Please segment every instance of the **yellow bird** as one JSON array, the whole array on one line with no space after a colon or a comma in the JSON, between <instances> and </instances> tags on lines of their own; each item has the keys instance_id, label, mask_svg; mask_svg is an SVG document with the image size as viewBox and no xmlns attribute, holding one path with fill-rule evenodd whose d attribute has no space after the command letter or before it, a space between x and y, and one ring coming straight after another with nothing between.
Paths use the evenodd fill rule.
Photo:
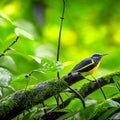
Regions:
<instances>
[{"instance_id":1,"label":"yellow bird","mask_svg":"<svg viewBox=\"0 0 120 120\"><path fill-rule=\"evenodd\" d=\"M85 78L85 76L90 75L92 75L98 68L100 64L101 59L104 55L105 56L109 54L101 54L97 53L95 54L94 54L90 57L85 59L80 62L72 69L70 73L67 74L70 75L71 75L71 73L77 72L81 75L86 79L88 80L90 79ZM100 83L99 85L99 80L98 82L95 78L95 80L99 87L103 95L105 100L106 100L106 97L104 91L102 89ZM83 101L83 105L85 106L85 104L83 98L81 97Z\"/></svg>"},{"instance_id":2,"label":"yellow bird","mask_svg":"<svg viewBox=\"0 0 120 120\"><path fill-rule=\"evenodd\" d=\"M90 57L85 59L80 62L73 68L69 74L74 73L72 72L77 72L81 74L82 76L91 75L97 70L100 64L101 59L104 55L105 56L109 54L101 54L98 53L94 54Z\"/></svg>"}]
</instances>

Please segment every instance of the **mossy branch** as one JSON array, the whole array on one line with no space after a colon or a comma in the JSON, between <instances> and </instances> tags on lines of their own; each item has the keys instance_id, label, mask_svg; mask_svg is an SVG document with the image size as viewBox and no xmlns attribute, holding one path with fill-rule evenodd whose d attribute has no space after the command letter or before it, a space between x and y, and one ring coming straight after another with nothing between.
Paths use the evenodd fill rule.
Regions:
<instances>
[{"instance_id":1,"label":"mossy branch","mask_svg":"<svg viewBox=\"0 0 120 120\"><path fill-rule=\"evenodd\" d=\"M1 100L0 101L0 119L3 120L7 120L11 119L15 117L21 113L25 110L26 110L33 107L33 106L43 102L45 100L61 92L66 89L67 89L67 85L65 84L71 85L83 79L83 77L77 73L75 73L70 75L66 75L58 81L59 80L55 79L51 81L47 82L43 82L38 84L31 88L29 88L25 91L26 90L22 90L15 92L16 93L10 95L6 97ZM85 97L91 93L95 90L99 88L96 84L97 83L90 82L88 85L88 83L84 85L83 86L80 90L80 93ZM114 76L119 76L120 78L120 72L116 72L116 73L111 74L104 77L98 79L102 87L103 86L107 84L113 83Z\"/></svg>"},{"instance_id":2,"label":"mossy branch","mask_svg":"<svg viewBox=\"0 0 120 120\"><path fill-rule=\"evenodd\" d=\"M79 95L80 93L84 98L88 96L88 95L92 93L98 89L99 89L99 87L97 83L95 82L89 82L85 84L79 89L78 93L79 91ZM114 79L116 76L120 77L120 72L114 72L116 73L112 73L105 76L97 79L99 82L101 86L102 87L108 84L114 83ZM57 106L55 110L55 108L51 110L47 111L47 115L42 116L42 118L43 120L47 120L50 119L55 120L61 116L65 114L67 114L67 112L60 112L62 111L58 112L58 110L56 113ZM60 105L62 110L64 108L71 102L71 100L76 97L78 96L74 95L72 96L66 100ZM119 96L114 98L111 98L111 99L120 103L120 96Z\"/></svg>"}]
</instances>

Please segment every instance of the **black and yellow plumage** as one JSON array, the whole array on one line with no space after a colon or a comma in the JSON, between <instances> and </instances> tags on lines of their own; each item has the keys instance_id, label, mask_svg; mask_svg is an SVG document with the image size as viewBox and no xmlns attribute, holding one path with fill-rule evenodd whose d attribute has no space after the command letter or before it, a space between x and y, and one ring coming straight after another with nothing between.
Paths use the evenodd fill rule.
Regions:
<instances>
[{"instance_id":1,"label":"black and yellow plumage","mask_svg":"<svg viewBox=\"0 0 120 120\"><path fill-rule=\"evenodd\" d=\"M100 64L101 58L106 55L108 54L101 54L95 53L97 54L94 54L90 57L85 59L80 62L72 69L70 73L77 72L78 72L82 75L84 76L93 74L98 68Z\"/></svg>"}]
</instances>

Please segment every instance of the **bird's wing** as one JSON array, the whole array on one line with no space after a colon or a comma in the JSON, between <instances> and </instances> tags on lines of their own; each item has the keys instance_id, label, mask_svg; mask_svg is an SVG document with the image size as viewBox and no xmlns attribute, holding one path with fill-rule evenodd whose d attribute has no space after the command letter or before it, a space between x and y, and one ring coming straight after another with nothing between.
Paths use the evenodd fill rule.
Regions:
<instances>
[{"instance_id":1,"label":"bird's wing","mask_svg":"<svg viewBox=\"0 0 120 120\"><path fill-rule=\"evenodd\" d=\"M79 63L73 68L71 72L86 72L92 69L93 67L94 69L94 60L92 58L88 58L84 60Z\"/></svg>"}]
</instances>

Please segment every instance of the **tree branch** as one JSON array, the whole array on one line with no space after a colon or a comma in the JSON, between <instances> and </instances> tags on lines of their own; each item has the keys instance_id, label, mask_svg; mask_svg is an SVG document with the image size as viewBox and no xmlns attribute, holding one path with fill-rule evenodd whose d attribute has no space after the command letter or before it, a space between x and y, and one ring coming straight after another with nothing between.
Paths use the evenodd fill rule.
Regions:
<instances>
[{"instance_id":1,"label":"tree branch","mask_svg":"<svg viewBox=\"0 0 120 120\"><path fill-rule=\"evenodd\" d=\"M13 118L21 113L25 110L29 109L29 108L33 107L33 106L43 102L45 100L61 92L67 88L66 84L71 85L77 82L78 81L83 79L83 77L77 73L75 73L70 75L66 75L58 81L59 80L55 79L51 81L47 82L43 82L38 84L32 88L27 88L27 90L26 91L22 90L18 91L13 94L6 97L1 100L0 101L0 119L3 120L8 120ZM85 97L91 93L95 90L99 88L98 87L95 82L89 82L89 85L88 83L84 85L83 86L79 91L82 96ZM114 82L113 80L115 76L119 76L120 78L120 72L117 72L98 79L100 84L103 86L107 84L113 83ZM94 87L93 85L94 83Z\"/></svg>"},{"instance_id":2,"label":"tree branch","mask_svg":"<svg viewBox=\"0 0 120 120\"><path fill-rule=\"evenodd\" d=\"M79 89L79 94L81 94L84 98L88 96L88 95L92 93L98 89L99 89L99 87L97 83L95 82L89 82L85 84ZM115 76L119 76L120 78L120 73L118 72L111 74L108 75L97 79L99 82L101 86L102 87L108 84L114 83L114 80L113 80ZM61 116L67 113L68 112L56 112L56 109L58 108L47 111L47 115L43 115L42 118L43 120L47 120L50 119L55 120ZM71 102L71 100L76 97L78 96L75 95L71 97L66 100L60 105L62 110L64 108ZM119 97L117 98L112 98L112 100L114 100L120 103L120 99Z\"/></svg>"}]
</instances>

